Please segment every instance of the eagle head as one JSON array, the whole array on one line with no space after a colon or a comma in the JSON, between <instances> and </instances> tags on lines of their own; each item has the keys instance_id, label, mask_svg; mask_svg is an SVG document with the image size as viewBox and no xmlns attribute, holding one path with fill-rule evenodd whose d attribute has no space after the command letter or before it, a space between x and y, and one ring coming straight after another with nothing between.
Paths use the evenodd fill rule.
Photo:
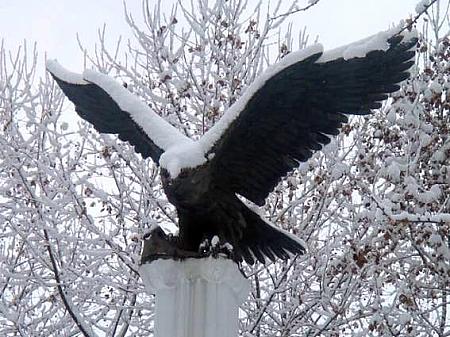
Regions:
<instances>
[{"instance_id":1,"label":"eagle head","mask_svg":"<svg viewBox=\"0 0 450 337\"><path fill-rule=\"evenodd\" d=\"M199 167L182 169L178 175L174 178L172 178L167 170L161 167L161 178L164 190L170 202L178 208L182 208L186 207L193 208L200 205L204 202L208 203L208 195L211 188L211 180L209 171L207 165L204 165Z\"/></svg>"}]
</instances>

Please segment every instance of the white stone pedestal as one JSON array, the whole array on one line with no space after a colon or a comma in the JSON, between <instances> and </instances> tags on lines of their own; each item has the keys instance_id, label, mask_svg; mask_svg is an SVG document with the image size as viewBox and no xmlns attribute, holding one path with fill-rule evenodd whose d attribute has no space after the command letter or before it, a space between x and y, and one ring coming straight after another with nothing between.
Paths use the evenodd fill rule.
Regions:
<instances>
[{"instance_id":1,"label":"white stone pedestal","mask_svg":"<svg viewBox=\"0 0 450 337\"><path fill-rule=\"evenodd\" d=\"M155 337L238 337L238 307L246 298L250 289L250 284L239 271L237 265L229 259L217 258L204 258L202 259L187 259L183 261L175 261L168 259L160 259L140 266L140 274L145 284L147 291L156 295Z\"/></svg>"}]
</instances>

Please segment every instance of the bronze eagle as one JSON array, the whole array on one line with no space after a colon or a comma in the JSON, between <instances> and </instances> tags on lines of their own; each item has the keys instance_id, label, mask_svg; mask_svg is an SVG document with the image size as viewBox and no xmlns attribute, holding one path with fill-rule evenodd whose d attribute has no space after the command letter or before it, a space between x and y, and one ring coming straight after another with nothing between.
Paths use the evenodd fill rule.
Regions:
<instances>
[{"instance_id":1,"label":"bronze eagle","mask_svg":"<svg viewBox=\"0 0 450 337\"><path fill-rule=\"evenodd\" d=\"M330 141L330 135L337 135L342 125L347 122L346 114L363 115L381 107L388 94L400 89L399 83L409 77L409 70L414 63L417 35L395 28L352 44L325 53L320 44L289 54L265 71L224 114L220 121L197 141L191 140L161 118L147 105L118 83L105 75L89 70L80 75L66 71L54 61L48 62L47 68L81 117L91 123L99 133L117 134L121 140L128 141L143 158L150 157L159 166L163 187L168 199L177 208L179 235L170 240L159 230L155 232L172 248L171 253L195 257L202 242L217 237L223 243L229 243L232 247L234 259L252 264L257 260L264 263L267 258L273 261L277 258L286 260L293 254L303 254L307 247L295 236L269 223L239 199L237 194L260 206L264 205L267 196L286 174L308 159ZM160 241L159 247L165 247Z\"/></svg>"}]
</instances>

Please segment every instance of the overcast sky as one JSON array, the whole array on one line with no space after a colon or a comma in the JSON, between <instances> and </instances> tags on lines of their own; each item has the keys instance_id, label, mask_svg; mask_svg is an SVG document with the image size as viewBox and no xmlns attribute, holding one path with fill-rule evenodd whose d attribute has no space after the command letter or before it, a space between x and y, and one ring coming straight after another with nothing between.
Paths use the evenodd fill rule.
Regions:
<instances>
[{"instance_id":1,"label":"overcast sky","mask_svg":"<svg viewBox=\"0 0 450 337\"><path fill-rule=\"evenodd\" d=\"M123 16L123 0L0 0L0 33L8 49L14 49L19 43L25 39L29 42L37 41L40 51L47 51L50 58L56 58L64 65L75 70L82 66L82 55L77 45L76 38L76 32L87 46L92 46L97 39L97 30L105 24L112 41L120 35L126 36L130 33ZM418 0L322 0L309 11L296 14L292 19L299 29L305 26L312 37L319 36L319 40L328 49L357 40L385 29L390 25L415 13L415 6ZM125 0L129 10L139 16L141 12L141 0Z\"/></svg>"}]
</instances>

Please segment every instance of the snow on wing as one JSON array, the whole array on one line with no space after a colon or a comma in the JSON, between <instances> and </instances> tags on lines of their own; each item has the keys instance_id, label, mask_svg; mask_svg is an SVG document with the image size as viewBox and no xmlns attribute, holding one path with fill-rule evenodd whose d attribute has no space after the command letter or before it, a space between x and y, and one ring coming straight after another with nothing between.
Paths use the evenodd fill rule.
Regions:
<instances>
[{"instance_id":1,"label":"snow on wing","mask_svg":"<svg viewBox=\"0 0 450 337\"><path fill-rule=\"evenodd\" d=\"M395 92L401 87L397 84L409 77L408 69L412 66L415 53L412 49L417 44L417 37L405 38L401 35L391 35L385 39L386 48L366 51L363 57L346 58L341 55L335 59L330 58L326 53L318 52L282 69L267 80L246 102L239 114L222 132L219 138L209 150L214 156L211 161L212 173L217 184L221 184L224 188L239 194L259 205L263 205L267 196L285 175L294 168L311 157L314 151L321 150L324 145L330 142L328 135L337 135L342 124L348 121L344 114L369 114L372 109L380 108L388 93Z\"/></svg>"},{"instance_id":2,"label":"snow on wing","mask_svg":"<svg viewBox=\"0 0 450 337\"><path fill-rule=\"evenodd\" d=\"M75 109L81 117L91 123L99 133L118 134L120 140L128 141L143 158L151 157L155 163L159 165L159 160L164 151L178 143L187 140L184 136L159 116L144 103L119 84L105 75L91 71L87 71L82 75L72 73L67 71L54 61L47 62L47 68L70 101L75 105Z\"/></svg>"}]
</instances>

